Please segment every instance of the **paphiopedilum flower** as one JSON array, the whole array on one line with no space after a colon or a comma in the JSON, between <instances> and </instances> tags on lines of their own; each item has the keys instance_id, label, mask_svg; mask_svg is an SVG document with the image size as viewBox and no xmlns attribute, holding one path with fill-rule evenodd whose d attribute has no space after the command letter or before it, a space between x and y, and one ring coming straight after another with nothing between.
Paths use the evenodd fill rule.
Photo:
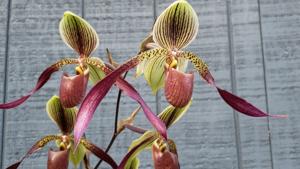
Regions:
<instances>
[{"instance_id":1,"label":"paphiopedilum flower","mask_svg":"<svg viewBox=\"0 0 300 169\"><path fill-rule=\"evenodd\" d=\"M152 130L148 130L140 137L132 142L127 153L119 165L118 169L138 169L140 164L139 160L137 156L144 150L148 148L153 148L153 156L154 166L158 168L161 167L167 167L171 166L177 168L175 167L179 167L179 163L176 148L175 143L169 139L165 140L160 134ZM187 111L191 104L191 100L185 107L179 108L175 107L171 105L167 107L159 114L159 118L163 121L168 128L170 127L183 117L183 116ZM169 160L170 163L163 163L164 160ZM166 149L161 149L163 144ZM161 144L155 145L156 142ZM161 150L166 150L162 152ZM158 148L159 150L155 149Z\"/></svg>"},{"instance_id":2,"label":"paphiopedilum flower","mask_svg":"<svg viewBox=\"0 0 300 169\"><path fill-rule=\"evenodd\" d=\"M113 69L105 65L101 59L89 56L95 50L99 43L98 35L89 23L82 18L71 12L67 11L61 20L59 26L60 34L64 42L71 48L77 52L78 57L73 59L62 59L49 67L41 74L35 87L26 95L16 100L9 103L0 104L0 109L6 109L15 107L21 104L42 87L50 78L52 74L64 66L70 64L76 64L78 69L83 71L77 75L69 77L63 74L60 89L60 94L62 105L68 108L79 104L84 96L87 83L87 77L89 76L91 80L96 84L87 96L81 105L77 116L77 120L74 131L75 142L78 144L81 137L84 133L88 126L98 105L108 92L111 87L114 83L130 97L138 102L141 106L147 118L156 129L165 137L167 137L166 128L160 120L152 111L132 85L131 85L120 77L119 79L120 71L118 71L118 76L114 76L117 72L113 73L111 77L106 78L102 77L111 73ZM99 88L96 86L102 86Z\"/></svg>"},{"instance_id":3,"label":"paphiopedilum flower","mask_svg":"<svg viewBox=\"0 0 300 169\"><path fill-rule=\"evenodd\" d=\"M76 168L83 159L86 153L90 152L106 162L113 168L117 168L117 165L113 159L104 151L100 148L93 144L89 141L85 139L81 139L78 146L75 151L74 138L71 134L73 130L75 122L77 110L75 107L71 108L67 108L63 107L61 102L58 96L53 96L47 103L46 108L48 115L53 122L59 127L61 133L57 135L49 135L44 137L33 145L32 147L22 159L9 167L7 169L16 169L20 165L23 160L32 154L43 148L51 141L56 141L57 146L55 150L50 147L48 154L48 161L47 163L48 169L67 169L68 167L69 159L73 163L75 168Z\"/></svg>"},{"instance_id":4,"label":"paphiopedilum flower","mask_svg":"<svg viewBox=\"0 0 300 169\"><path fill-rule=\"evenodd\" d=\"M141 53L133 57L120 66L107 76L91 90L84 101L83 104L88 104L89 99L98 95L98 91L102 91L105 85L107 91L108 91L121 74L135 67L140 64L144 65L144 70L140 67L138 72L144 72L144 74L149 73L146 67L147 61L152 62L151 66L155 66L155 69L161 71L166 66L170 68L176 67L179 71L178 62L181 58L190 61L203 79L209 84L217 89L218 93L227 104L237 111L246 115L256 117L264 117L268 116L277 117L287 117L284 115L271 115L257 108L245 100L223 89L217 85L205 62L195 54L191 52L182 50L189 44L190 44L197 34L198 26L198 18L192 6L186 0L177 0L166 9L162 13L155 22L152 33L154 42L158 48L147 50L147 47L143 49ZM161 85L161 81L157 82L157 79L161 79L164 72L157 75L160 75L156 79L157 84ZM151 41L151 35L144 41L144 45L148 40ZM164 60L166 64L161 64ZM156 59L156 61L152 61L152 59ZM176 99L180 99L180 97Z\"/></svg>"}]
</instances>

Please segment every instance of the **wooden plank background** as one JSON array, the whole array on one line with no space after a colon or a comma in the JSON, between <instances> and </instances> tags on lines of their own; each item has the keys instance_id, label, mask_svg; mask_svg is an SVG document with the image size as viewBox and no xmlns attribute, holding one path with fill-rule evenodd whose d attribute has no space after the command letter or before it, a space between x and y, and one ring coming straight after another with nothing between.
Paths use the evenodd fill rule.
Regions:
<instances>
[{"instance_id":1,"label":"wooden plank background","mask_svg":"<svg viewBox=\"0 0 300 169\"><path fill-rule=\"evenodd\" d=\"M215 90L206 85L197 76L193 98L193 104L185 117L175 126L170 129L170 137L176 141L178 148L181 167L185 169L201 168L208 169L300 169L300 65L300 0L189 0L199 16L200 24L199 35L188 49L202 56L208 63L219 85L249 100L263 110L267 110L272 114L284 113L289 115L288 119L263 118L259 119L238 114L231 109L220 99ZM100 46L94 54L105 59L105 48L109 48L117 61L121 63L137 53L140 41L148 34L157 15L174 0L121 0L117 1L109 0L67 0L61 1L41 0L1 0L0 5L0 102L11 100L24 94L32 88L40 73L46 66L63 57L76 57L75 53L63 44L59 36L58 23L64 11L69 10L81 15L91 23L98 33L100 38ZM43 89L18 108L1 112L0 119L0 134L1 138L0 143L1 168L4 168L21 157L35 141L45 135L58 133L57 129L48 118L45 109L45 102L53 95L58 93L58 83L61 73L56 73ZM104 100L97 112L87 132L87 137L102 148L106 147L112 134L117 88L113 88L111 92ZM167 105L162 92L158 97L152 95L143 78L135 79L133 70L127 78L142 94L153 110L159 111ZM127 131L118 137L110 153L118 161L124 156L131 141L139 136ZM47 149L31 157L22 164L22 168L45 169ZM136 103L126 97L122 97L121 111L120 116L125 117L137 107ZM141 154L141 168L145 169L152 168L151 152L146 151ZM151 127L145 121L144 115L139 113L136 124L143 127ZM104 164L101 168L110 168ZM93 157L92 163L97 162Z\"/></svg>"}]
</instances>

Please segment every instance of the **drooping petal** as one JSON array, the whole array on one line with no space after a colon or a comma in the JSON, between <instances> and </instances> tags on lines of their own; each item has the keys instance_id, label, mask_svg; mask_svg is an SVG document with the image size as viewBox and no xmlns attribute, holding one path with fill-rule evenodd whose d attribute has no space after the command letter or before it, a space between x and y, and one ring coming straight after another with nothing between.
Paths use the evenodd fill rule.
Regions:
<instances>
[{"instance_id":1,"label":"drooping petal","mask_svg":"<svg viewBox=\"0 0 300 169\"><path fill-rule=\"evenodd\" d=\"M60 88L60 92L59 93L62 106L66 108L70 108L76 106L81 103L81 102L85 95L89 77L89 70L87 69L84 71L85 72L78 75L72 76L67 75L69 74L64 73L61 78Z\"/></svg>"},{"instance_id":2,"label":"drooping petal","mask_svg":"<svg viewBox=\"0 0 300 169\"><path fill-rule=\"evenodd\" d=\"M111 166L114 169L116 169L118 166L111 156L106 153L100 148L93 144L87 140L85 139L81 139L80 143L88 150L100 159L101 159Z\"/></svg>"},{"instance_id":3,"label":"drooping petal","mask_svg":"<svg viewBox=\"0 0 300 169\"><path fill-rule=\"evenodd\" d=\"M55 150L50 149L48 152L48 158L47 165L47 169L68 169L68 165L69 159L68 160L69 150L53 151Z\"/></svg>"},{"instance_id":4,"label":"drooping petal","mask_svg":"<svg viewBox=\"0 0 300 169\"><path fill-rule=\"evenodd\" d=\"M142 136L138 139L133 141L130 147L128 152L122 160L118 168L119 169L130 169L129 167L131 166L134 159L138 154L146 148L149 147L151 147L153 142L158 138L159 138L159 136L157 132L149 131Z\"/></svg>"},{"instance_id":5,"label":"drooping petal","mask_svg":"<svg viewBox=\"0 0 300 169\"><path fill-rule=\"evenodd\" d=\"M98 35L97 34L93 27L86 21L82 18L75 14L69 11L66 11L59 25L59 29L61 37L66 44L71 48L72 48L82 57L88 57L97 47L99 43Z\"/></svg>"},{"instance_id":6,"label":"drooping petal","mask_svg":"<svg viewBox=\"0 0 300 169\"><path fill-rule=\"evenodd\" d=\"M51 75L65 65L70 64L77 64L78 62L78 60L74 59L62 59L49 67L43 71L38 80L34 88L26 95L16 100L6 103L0 104L0 109L8 109L13 108L18 106L27 100L27 99L41 88L42 88L45 83L50 79Z\"/></svg>"},{"instance_id":7,"label":"drooping petal","mask_svg":"<svg viewBox=\"0 0 300 169\"><path fill-rule=\"evenodd\" d=\"M58 96L53 96L47 103L46 108L48 115L53 122L59 127L63 134L70 134L73 130L76 119L77 108L64 108L61 104L61 102Z\"/></svg>"},{"instance_id":8,"label":"drooping petal","mask_svg":"<svg viewBox=\"0 0 300 169\"><path fill-rule=\"evenodd\" d=\"M105 96L115 82L117 81L117 86L121 89L129 96L140 104L147 118L156 129L163 137L167 138L166 128L163 122L153 113L148 105L144 101L137 91L128 83L121 78L119 78L121 74L131 69L144 59L152 57L166 52L165 50L155 49L156 50L151 50L141 54L131 59L106 76L103 80L99 81L89 92L82 103L77 116L77 119L74 130L75 144L79 144L78 143L81 137L87 128L90 122L97 107L101 101Z\"/></svg>"},{"instance_id":9,"label":"drooping petal","mask_svg":"<svg viewBox=\"0 0 300 169\"><path fill-rule=\"evenodd\" d=\"M191 100L187 105L181 108L175 107L171 105L166 108L159 114L159 118L165 123L167 128L171 127L174 124L180 119L181 119L186 112L189 108L192 102Z\"/></svg>"},{"instance_id":10,"label":"drooping petal","mask_svg":"<svg viewBox=\"0 0 300 169\"><path fill-rule=\"evenodd\" d=\"M48 143L51 141L58 140L62 139L61 138L61 136L52 135L46 136L41 139L34 144L29 150L26 154L26 155L21 158L22 159L8 167L7 169L17 169L24 159L28 157L34 153L38 151L42 148Z\"/></svg>"},{"instance_id":11,"label":"drooping petal","mask_svg":"<svg viewBox=\"0 0 300 169\"><path fill-rule=\"evenodd\" d=\"M172 68L169 68L166 73L165 86L165 95L168 102L175 107L183 107L188 104L191 99L193 90L193 86L194 74L192 73L190 74L184 73Z\"/></svg>"},{"instance_id":12,"label":"drooping petal","mask_svg":"<svg viewBox=\"0 0 300 169\"><path fill-rule=\"evenodd\" d=\"M209 72L208 67L205 62L196 55L191 52L184 52L179 56L189 60L193 63L195 68L206 82L217 89L219 94L225 102L235 110L246 115L254 117L267 117L267 116L284 118L288 116L285 115L271 115L267 113L262 111L251 104L247 101L225 90L224 90L217 86L211 73Z\"/></svg>"},{"instance_id":13,"label":"drooping petal","mask_svg":"<svg viewBox=\"0 0 300 169\"><path fill-rule=\"evenodd\" d=\"M163 11L156 21L153 30L153 38L155 42L163 48L171 50L177 50L181 49L185 47L190 43L191 43L196 36L198 31L199 23L198 18L196 13L192 7L187 1L183 0L178 0L173 3L166 9Z\"/></svg>"},{"instance_id":14,"label":"drooping petal","mask_svg":"<svg viewBox=\"0 0 300 169\"><path fill-rule=\"evenodd\" d=\"M169 147L168 142L163 142L159 140L161 139L157 139L152 146L152 156L154 163L154 168L157 169L180 169L177 153L171 152L173 151L169 149ZM175 145L175 144L172 140L171 142ZM176 146L175 148L175 152L176 152ZM174 148L173 146L172 148Z\"/></svg>"},{"instance_id":15,"label":"drooping petal","mask_svg":"<svg viewBox=\"0 0 300 169\"><path fill-rule=\"evenodd\" d=\"M153 94L156 94L158 90L164 86L165 78L165 69L164 65L166 64L166 56L155 56L155 57L148 59L145 65L144 74L145 79L150 87L151 87Z\"/></svg>"}]
</instances>

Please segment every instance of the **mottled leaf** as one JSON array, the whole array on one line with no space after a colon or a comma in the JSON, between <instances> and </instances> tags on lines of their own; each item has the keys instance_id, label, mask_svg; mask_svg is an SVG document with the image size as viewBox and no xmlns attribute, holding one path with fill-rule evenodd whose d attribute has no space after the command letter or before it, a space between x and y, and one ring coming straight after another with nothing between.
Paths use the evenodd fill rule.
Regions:
<instances>
[{"instance_id":1,"label":"mottled leaf","mask_svg":"<svg viewBox=\"0 0 300 169\"><path fill-rule=\"evenodd\" d=\"M163 48L171 50L179 50L185 47L190 43L191 43L196 36L198 31L199 23L198 18L196 13L192 7L187 1L183 0L178 0L173 3L166 9L162 12L156 21L153 28L153 38L155 42Z\"/></svg>"},{"instance_id":2,"label":"mottled leaf","mask_svg":"<svg viewBox=\"0 0 300 169\"><path fill-rule=\"evenodd\" d=\"M98 35L97 34L93 27L86 21L82 18L75 14L69 11L66 11L59 25L59 29L61 37L63 40L69 47L74 49L80 56L81 57L88 57L97 47L99 43Z\"/></svg>"}]
</instances>

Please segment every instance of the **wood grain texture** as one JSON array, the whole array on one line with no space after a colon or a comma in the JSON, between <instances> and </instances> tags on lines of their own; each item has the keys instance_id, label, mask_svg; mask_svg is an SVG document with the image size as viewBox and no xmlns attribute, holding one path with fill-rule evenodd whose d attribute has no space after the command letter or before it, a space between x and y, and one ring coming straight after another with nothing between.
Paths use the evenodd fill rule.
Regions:
<instances>
[{"instance_id":1,"label":"wood grain texture","mask_svg":"<svg viewBox=\"0 0 300 169\"><path fill-rule=\"evenodd\" d=\"M179 158L182 168L194 168L217 169L221 168L226 169L238 168L237 161L233 115L231 109L222 101L216 91L205 83L197 75L195 81L195 85L193 97L193 104L185 116L175 126L170 129L170 136L176 143L178 147ZM229 49L228 42L227 19L226 1L221 1L213 0L209 1L201 0L189 1L199 16L200 28L196 40L186 49L194 52L202 57L208 64L212 73L215 77L217 83L224 88L230 90L231 86ZM158 14L173 1L166 1L160 0L158 3Z\"/></svg>"},{"instance_id":2,"label":"wood grain texture","mask_svg":"<svg viewBox=\"0 0 300 169\"><path fill-rule=\"evenodd\" d=\"M0 101L2 104L4 97L4 86L5 68L5 64L6 46L6 42L7 20L7 9L8 1L6 0L2 1L0 1L0 68L1 66L0 73ZM0 161L2 158L2 141L3 135L2 130L4 126L3 117L4 110L0 110L0 129L1 127L0 134L0 139L1 137L0 144ZM1 165L1 161L0 163Z\"/></svg>"},{"instance_id":3,"label":"wood grain texture","mask_svg":"<svg viewBox=\"0 0 300 169\"><path fill-rule=\"evenodd\" d=\"M94 0L85 2L85 18L95 27L100 39L100 44L98 49L93 55L100 57L104 60L107 61L105 49L109 47L114 59L121 64L131 57L136 55L139 49L140 42L145 38L152 28L153 20L153 1L131 0L119 0L121 1L107 0L100 1ZM117 96L117 88L113 87L111 91L103 101L96 112L87 132L87 137L104 149L108 144L113 131L114 121L115 107ZM133 139L137 138L136 134L126 131L118 137L110 152L111 155L119 162L127 152L128 147ZM143 77L136 79L133 76L136 70L131 70L126 79L142 94L142 96L150 107L155 111L155 96L151 95L151 91ZM139 105L128 97L123 95L120 108L120 118L125 118ZM152 168L151 153L147 152L140 156L140 158L143 162L140 168ZM140 111L135 123L139 126L146 128L150 128L149 123L146 119L142 111ZM109 168L106 164L100 168ZM91 161L95 164L96 160Z\"/></svg>"},{"instance_id":4,"label":"wood grain texture","mask_svg":"<svg viewBox=\"0 0 300 169\"><path fill-rule=\"evenodd\" d=\"M58 26L59 21L65 10L70 10L79 13L81 9L80 1L53 1L23 0L12 0L11 5L11 15L9 35L10 39L9 44L9 55L7 100L12 100L17 98L31 90L36 82L39 75L46 67L60 58L67 56L75 56L75 53L65 45L59 37ZM42 90L29 99L26 103L15 109L8 110L6 115L4 155L3 162L5 167L21 158L36 140L48 134L54 134L58 132L57 128L49 119L45 110L46 101L53 95L58 93L58 88L60 73L56 73L51 79L42 89ZM47 148L24 162L21 168L26 168L37 169L46 168L46 162Z\"/></svg>"},{"instance_id":5,"label":"wood grain texture","mask_svg":"<svg viewBox=\"0 0 300 169\"><path fill-rule=\"evenodd\" d=\"M283 113L289 115L288 119L271 119L272 144L273 148L274 164L274 169L289 168L299 168L300 164L300 124L299 126L300 116L299 112L300 108L300 55L299 45L300 43L300 10L299 12L300 4L298 0L268 0L264 1L261 1L261 15L264 53L265 55L266 71L267 89L269 101L269 105L270 113L275 114Z\"/></svg>"},{"instance_id":6,"label":"wood grain texture","mask_svg":"<svg viewBox=\"0 0 300 169\"><path fill-rule=\"evenodd\" d=\"M263 110L266 110L266 103L264 81L262 53L261 50L258 9L257 1L245 1L235 0L231 2L232 38L234 65L231 66L235 70L236 76L236 93L249 101ZM259 169L263 168L267 169L271 169L271 160L269 143L267 119L265 118L254 118L239 114L240 137L241 141L240 145L241 149L241 167L248 169Z\"/></svg>"}]
</instances>

